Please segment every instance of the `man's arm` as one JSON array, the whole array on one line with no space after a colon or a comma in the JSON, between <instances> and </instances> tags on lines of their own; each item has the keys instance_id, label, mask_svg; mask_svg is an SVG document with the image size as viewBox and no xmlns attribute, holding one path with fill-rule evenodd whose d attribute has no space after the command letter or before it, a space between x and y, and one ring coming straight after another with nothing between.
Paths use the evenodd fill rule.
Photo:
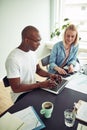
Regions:
<instances>
[{"instance_id":1,"label":"man's arm","mask_svg":"<svg viewBox=\"0 0 87 130\"><path fill-rule=\"evenodd\" d=\"M59 81L61 81L61 77L53 74L51 74L41 69L39 65L37 65L37 68L36 73L40 75L41 76L45 77L49 77L51 79L41 82L29 84L25 84L20 82L20 77L16 78L10 78L8 79L11 87L14 92L16 93L23 92L27 92L36 88L42 88L40 87L51 88L56 86L54 85L56 85L54 80L52 80L58 78Z\"/></svg>"},{"instance_id":2,"label":"man's arm","mask_svg":"<svg viewBox=\"0 0 87 130\"><path fill-rule=\"evenodd\" d=\"M60 75L56 74L49 73L41 68L39 64L37 64L37 68L36 72L39 76L46 77L47 77L53 80L60 82L62 81L62 79Z\"/></svg>"},{"instance_id":3,"label":"man's arm","mask_svg":"<svg viewBox=\"0 0 87 130\"><path fill-rule=\"evenodd\" d=\"M8 79L11 87L14 92L16 93L23 92L27 92L33 89L41 87L40 86L40 84L38 83L29 84L25 84L20 82L20 77L18 78L10 78Z\"/></svg>"},{"instance_id":4,"label":"man's arm","mask_svg":"<svg viewBox=\"0 0 87 130\"><path fill-rule=\"evenodd\" d=\"M46 77L50 77L51 74L41 68L39 64L37 64L36 68L36 72L39 76Z\"/></svg>"}]
</instances>

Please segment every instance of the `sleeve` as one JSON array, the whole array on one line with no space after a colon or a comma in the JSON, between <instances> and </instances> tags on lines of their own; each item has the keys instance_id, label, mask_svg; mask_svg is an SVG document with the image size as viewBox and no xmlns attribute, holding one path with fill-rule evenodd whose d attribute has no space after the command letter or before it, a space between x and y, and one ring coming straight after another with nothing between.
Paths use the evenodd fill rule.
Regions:
<instances>
[{"instance_id":1,"label":"sleeve","mask_svg":"<svg viewBox=\"0 0 87 130\"><path fill-rule=\"evenodd\" d=\"M9 78L13 78L20 77L20 75L19 70L20 72L19 67L16 60L11 58L8 58L6 61L5 65L7 74L8 79Z\"/></svg>"},{"instance_id":2,"label":"sleeve","mask_svg":"<svg viewBox=\"0 0 87 130\"><path fill-rule=\"evenodd\" d=\"M73 49L73 52L71 53L73 53L68 63L68 65L73 64L75 67L76 63L77 57L79 46L78 44L77 47L76 45Z\"/></svg>"},{"instance_id":3,"label":"sleeve","mask_svg":"<svg viewBox=\"0 0 87 130\"><path fill-rule=\"evenodd\" d=\"M49 64L50 62L50 68L53 69L56 65L57 67L56 63L56 59L57 49L57 44L55 44L51 52L50 57Z\"/></svg>"}]
</instances>

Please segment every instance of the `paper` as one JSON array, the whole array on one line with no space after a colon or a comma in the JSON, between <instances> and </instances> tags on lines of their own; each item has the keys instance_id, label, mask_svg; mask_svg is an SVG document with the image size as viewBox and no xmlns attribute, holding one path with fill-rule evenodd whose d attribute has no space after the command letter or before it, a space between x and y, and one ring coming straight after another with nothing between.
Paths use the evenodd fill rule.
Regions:
<instances>
[{"instance_id":1,"label":"paper","mask_svg":"<svg viewBox=\"0 0 87 130\"><path fill-rule=\"evenodd\" d=\"M11 114L8 112L0 118L0 130L39 130L45 127L44 123L42 121L38 115L37 114L35 110L32 106L27 107L29 108L24 109L13 114Z\"/></svg>"},{"instance_id":2,"label":"paper","mask_svg":"<svg viewBox=\"0 0 87 130\"><path fill-rule=\"evenodd\" d=\"M41 121L41 120L32 106L29 106L29 107L25 109L15 113L13 115L19 118L23 121L25 125L23 127L22 126L20 130L40 130L40 129L45 127L44 123Z\"/></svg>"},{"instance_id":3,"label":"paper","mask_svg":"<svg viewBox=\"0 0 87 130\"><path fill-rule=\"evenodd\" d=\"M5 115L0 118L0 130L19 130L19 128L25 123L17 117L13 116L12 117L12 113L11 115L8 111Z\"/></svg>"},{"instance_id":4,"label":"paper","mask_svg":"<svg viewBox=\"0 0 87 130\"><path fill-rule=\"evenodd\" d=\"M79 123L77 129L78 130L87 130L87 126L83 125Z\"/></svg>"},{"instance_id":5,"label":"paper","mask_svg":"<svg viewBox=\"0 0 87 130\"><path fill-rule=\"evenodd\" d=\"M87 75L81 74L82 73L77 73L70 78L72 79L69 79L69 81L67 85L65 86L68 88L72 89L73 90L77 90L75 91L81 92L85 94L87 94ZM66 79L68 79L67 77Z\"/></svg>"},{"instance_id":6,"label":"paper","mask_svg":"<svg viewBox=\"0 0 87 130\"><path fill-rule=\"evenodd\" d=\"M81 101L77 103L78 108L76 116L76 118L81 120L85 122L87 122L87 102L83 102L83 100L81 103Z\"/></svg>"}]
</instances>

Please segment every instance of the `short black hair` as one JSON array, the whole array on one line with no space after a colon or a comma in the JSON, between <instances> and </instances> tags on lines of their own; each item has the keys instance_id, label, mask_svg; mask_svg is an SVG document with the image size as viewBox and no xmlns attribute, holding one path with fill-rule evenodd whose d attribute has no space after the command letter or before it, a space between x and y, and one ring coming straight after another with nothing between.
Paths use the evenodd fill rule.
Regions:
<instances>
[{"instance_id":1,"label":"short black hair","mask_svg":"<svg viewBox=\"0 0 87 130\"><path fill-rule=\"evenodd\" d=\"M23 39L30 35L31 36L33 34L31 33L35 31L38 32L40 31L35 27L30 25L31 26L26 26L22 31L22 39Z\"/></svg>"}]
</instances>

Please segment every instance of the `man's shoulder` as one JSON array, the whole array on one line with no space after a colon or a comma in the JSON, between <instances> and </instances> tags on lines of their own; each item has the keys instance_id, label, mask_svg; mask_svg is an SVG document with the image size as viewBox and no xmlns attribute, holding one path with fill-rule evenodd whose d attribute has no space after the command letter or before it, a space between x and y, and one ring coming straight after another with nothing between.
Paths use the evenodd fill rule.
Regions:
<instances>
[{"instance_id":1,"label":"man's shoulder","mask_svg":"<svg viewBox=\"0 0 87 130\"><path fill-rule=\"evenodd\" d=\"M8 57L14 57L18 55L18 57L21 53L22 54L21 50L20 50L17 48L13 49L9 54Z\"/></svg>"},{"instance_id":2,"label":"man's shoulder","mask_svg":"<svg viewBox=\"0 0 87 130\"><path fill-rule=\"evenodd\" d=\"M16 49L12 50L8 55L6 61L6 63L10 61L12 62L12 60L15 60L15 57L18 58L18 50Z\"/></svg>"}]
</instances>

